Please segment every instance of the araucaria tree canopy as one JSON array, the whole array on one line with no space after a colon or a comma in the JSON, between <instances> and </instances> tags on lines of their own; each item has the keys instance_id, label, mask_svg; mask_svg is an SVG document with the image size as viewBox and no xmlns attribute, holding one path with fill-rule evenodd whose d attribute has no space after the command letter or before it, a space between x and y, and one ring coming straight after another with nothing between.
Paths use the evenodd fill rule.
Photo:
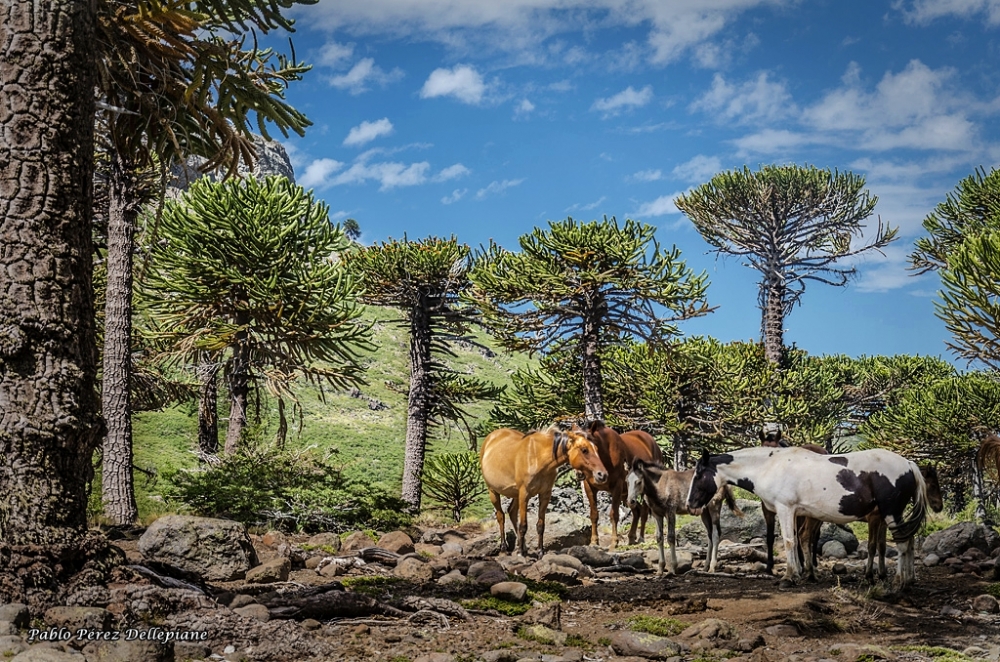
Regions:
<instances>
[{"instance_id":1,"label":"araucaria tree canopy","mask_svg":"<svg viewBox=\"0 0 1000 662\"><path fill-rule=\"evenodd\" d=\"M471 276L475 286L469 297L479 306L492 333L509 348L527 351L553 353L573 344L582 357L583 388L587 418L603 419L601 347L632 337L655 343L677 334L675 322L710 312L705 299L707 275L695 275L681 259L677 247L664 252L654 238L655 227L628 219L620 226L614 218L602 220L583 223L570 219L549 223L549 229L537 228L519 239L521 252L510 252L494 244L478 259Z\"/></svg>"},{"instance_id":2,"label":"araucaria tree canopy","mask_svg":"<svg viewBox=\"0 0 1000 662\"><path fill-rule=\"evenodd\" d=\"M759 303L762 313L762 333L768 358L775 362L781 362L783 342L783 320L800 299L808 280L843 287L855 272L854 268L839 263L849 257L887 246L896 236L897 230L878 222L875 234L867 244L861 241L864 221L873 213L877 200L864 189L865 182L862 176L806 166L763 166L758 172L748 168L720 173L707 183L675 199L676 206L690 218L703 237L718 253L739 256L744 264L760 272Z\"/></svg>"}]
</instances>

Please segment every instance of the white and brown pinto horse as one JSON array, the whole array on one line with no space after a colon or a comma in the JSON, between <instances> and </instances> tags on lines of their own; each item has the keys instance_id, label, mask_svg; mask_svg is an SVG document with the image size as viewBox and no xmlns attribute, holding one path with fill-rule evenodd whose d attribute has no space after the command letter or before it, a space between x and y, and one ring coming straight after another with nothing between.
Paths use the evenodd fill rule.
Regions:
<instances>
[{"instance_id":1,"label":"white and brown pinto horse","mask_svg":"<svg viewBox=\"0 0 1000 662\"><path fill-rule=\"evenodd\" d=\"M796 516L842 524L865 519L877 508L899 548L899 574L902 588L915 580L913 539L926 516L927 490L924 479L917 465L894 453L879 449L823 456L804 449L792 448L749 448L714 456L705 453L697 463L687 502L690 509L708 504L722 484L735 485L754 493L761 499L763 506L776 513L784 539L786 556L786 579L795 580L802 572L796 547L809 541L797 541ZM812 556L808 548L803 548L806 569L811 572ZM903 513L912 501L913 507L908 517Z\"/></svg>"},{"instance_id":2,"label":"white and brown pinto horse","mask_svg":"<svg viewBox=\"0 0 1000 662\"><path fill-rule=\"evenodd\" d=\"M663 521L667 519L667 540L670 550L670 574L676 574L677 563L676 550L676 514L700 514L709 539L708 572L714 573L717 565L719 544L721 537L721 510L724 501L734 513L740 516L744 515L736 505L728 486L723 484L707 505L699 509L689 509L686 502L691 482L695 474L695 470L677 471L655 464L635 459L626 477L628 506L635 512L642 505L647 505L654 518L659 556L658 573L663 574L665 563Z\"/></svg>"},{"instance_id":3,"label":"white and brown pinto horse","mask_svg":"<svg viewBox=\"0 0 1000 662\"><path fill-rule=\"evenodd\" d=\"M512 498L507 511L512 521L517 511L517 547L521 555L526 556L527 504L530 498L538 495L538 517L536 525L539 551L543 549L545 516L559 465L568 464L581 475L599 485L606 482L608 474L594 445L579 427L564 432L553 427L525 434L508 428L496 429L486 437L480 449L480 466L495 511L501 538L501 552L508 551L501 497Z\"/></svg>"}]
</instances>

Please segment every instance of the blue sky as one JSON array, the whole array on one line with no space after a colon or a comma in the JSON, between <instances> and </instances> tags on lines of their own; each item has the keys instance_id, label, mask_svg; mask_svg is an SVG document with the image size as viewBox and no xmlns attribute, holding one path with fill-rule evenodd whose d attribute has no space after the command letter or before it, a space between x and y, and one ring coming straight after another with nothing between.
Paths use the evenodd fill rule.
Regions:
<instances>
[{"instance_id":1,"label":"blue sky","mask_svg":"<svg viewBox=\"0 0 1000 662\"><path fill-rule=\"evenodd\" d=\"M934 316L937 276L912 277L905 260L926 214L978 166L995 167L1000 158L1000 0L801 1L761 0L322 0L317 5L296 9L295 52L316 67L288 91L289 100L315 123L304 137L286 140L298 181L329 203L334 219L356 218L368 243L395 237L455 236L474 247L493 239L510 248L535 226L562 219L632 218L657 226L659 243L678 246L690 267L709 272L712 315L682 324L682 331L730 340L758 338L757 274L733 258L717 258L671 200L723 170L775 163L809 164L864 174L883 222L900 227L901 238L880 255L858 261L859 276L845 289L810 283L798 308L786 319L786 341L814 353L948 355L944 325Z\"/></svg>"}]
</instances>

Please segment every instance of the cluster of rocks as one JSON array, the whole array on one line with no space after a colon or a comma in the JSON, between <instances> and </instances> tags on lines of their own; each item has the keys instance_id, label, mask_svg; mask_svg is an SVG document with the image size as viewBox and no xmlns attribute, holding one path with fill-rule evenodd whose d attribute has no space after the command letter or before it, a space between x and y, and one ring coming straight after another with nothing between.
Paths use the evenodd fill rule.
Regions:
<instances>
[{"instance_id":1,"label":"cluster of rocks","mask_svg":"<svg viewBox=\"0 0 1000 662\"><path fill-rule=\"evenodd\" d=\"M926 538L921 547L924 565L929 567L944 565L953 573L963 573L997 578L997 564L1000 557L1000 536L991 528L971 522L962 522L944 530L933 533Z\"/></svg>"}]
</instances>

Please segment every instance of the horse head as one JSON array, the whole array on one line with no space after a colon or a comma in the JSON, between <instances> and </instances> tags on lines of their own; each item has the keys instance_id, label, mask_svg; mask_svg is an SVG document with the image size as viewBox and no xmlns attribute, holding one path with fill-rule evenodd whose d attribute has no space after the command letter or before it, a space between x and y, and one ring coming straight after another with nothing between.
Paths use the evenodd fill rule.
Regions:
<instances>
[{"instance_id":1,"label":"horse head","mask_svg":"<svg viewBox=\"0 0 1000 662\"><path fill-rule=\"evenodd\" d=\"M712 456L707 451L703 451L701 458L697 462L686 502L688 509L701 508L708 504L712 499L725 480L717 472L717 462L713 462ZM719 456L723 458L727 456Z\"/></svg>"},{"instance_id":2,"label":"horse head","mask_svg":"<svg viewBox=\"0 0 1000 662\"><path fill-rule=\"evenodd\" d=\"M575 425L569 430L564 432L556 433L563 435L563 439L560 443L566 453L570 466L576 471L578 476L596 485L604 485L608 479L608 472L601 460L596 446L589 438L584 430Z\"/></svg>"},{"instance_id":3,"label":"horse head","mask_svg":"<svg viewBox=\"0 0 1000 662\"><path fill-rule=\"evenodd\" d=\"M627 495L626 503L630 509L634 509L639 506L643 497L643 493L645 470L647 463L637 457L633 461L630 469L626 477Z\"/></svg>"},{"instance_id":4,"label":"horse head","mask_svg":"<svg viewBox=\"0 0 1000 662\"><path fill-rule=\"evenodd\" d=\"M934 465L921 465L919 468L925 482L927 490L927 502L932 511L940 513L943 509L943 500L937 470Z\"/></svg>"}]
</instances>

